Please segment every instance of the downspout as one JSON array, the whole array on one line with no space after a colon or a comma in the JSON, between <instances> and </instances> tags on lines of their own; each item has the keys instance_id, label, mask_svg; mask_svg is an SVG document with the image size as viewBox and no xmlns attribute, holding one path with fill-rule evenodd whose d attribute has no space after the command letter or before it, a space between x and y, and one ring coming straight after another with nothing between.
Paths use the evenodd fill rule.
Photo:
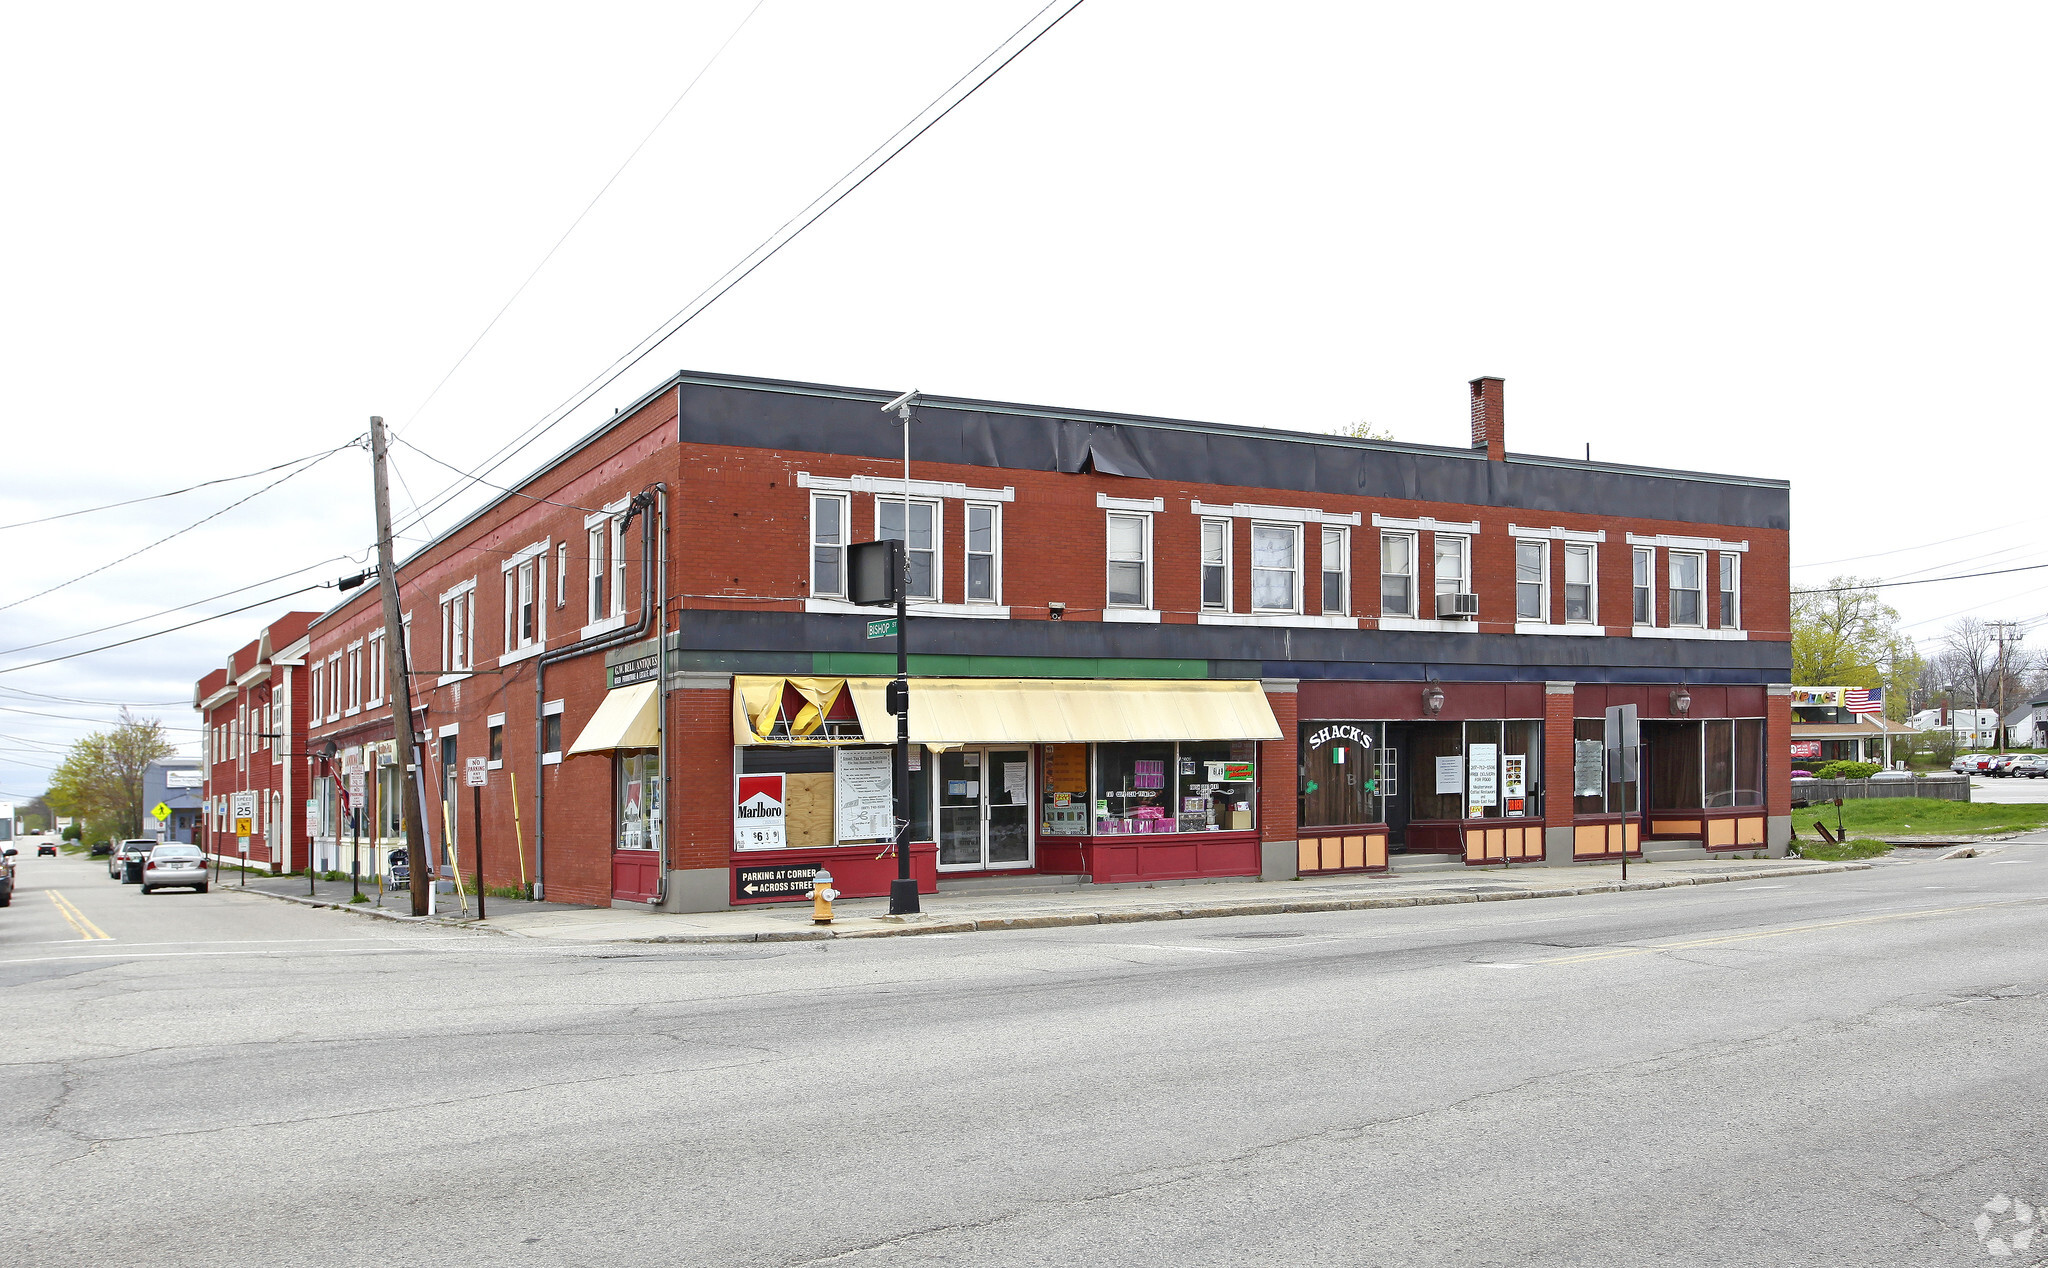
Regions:
<instances>
[{"instance_id":1,"label":"downspout","mask_svg":"<svg viewBox=\"0 0 2048 1268\"><path fill-rule=\"evenodd\" d=\"M652 566L653 539L643 526L641 615L633 625L582 640L551 652L545 651L536 657L536 759L533 824L535 839L534 899L539 902L545 898L544 861L545 742L545 672L550 664L578 657L634 641L642 636L651 616L653 585ZM658 482L650 489L634 496L626 512L627 524L636 515L644 513L657 499L657 491L665 492L665 485Z\"/></svg>"},{"instance_id":2,"label":"downspout","mask_svg":"<svg viewBox=\"0 0 2048 1268\"><path fill-rule=\"evenodd\" d=\"M669 869L668 832L669 785L666 721L669 680L666 655L668 618L667 608L668 528L665 484L657 481L655 511L658 546L656 552L656 596L660 618L657 624L657 774L658 812L656 816L655 846L658 852L657 882L653 904L657 909L666 899L666 881Z\"/></svg>"}]
</instances>

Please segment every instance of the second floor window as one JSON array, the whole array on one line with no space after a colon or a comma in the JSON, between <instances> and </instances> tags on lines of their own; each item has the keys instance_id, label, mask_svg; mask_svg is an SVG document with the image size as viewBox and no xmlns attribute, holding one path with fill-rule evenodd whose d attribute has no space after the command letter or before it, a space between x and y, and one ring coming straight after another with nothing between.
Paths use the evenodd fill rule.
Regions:
<instances>
[{"instance_id":1,"label":"second floor window","mask_svg":"<svg viewBox=\"0 0 2048 1268\"><path fill-rule=\"evenodd\" d=\"M1740 555L1723 552L1718 555L1719 571L1720 622L1721 628L1736 629L1741 628L1740 611L1739 584Z\"/></svg>"},{"instance_id":2,"label":"second floor window","mask_svg":"<svg viewBox=\"0 0 2048 1268\"><path fill-rule=\"evenodd\" d=\"M505 651L509 653L546 641L543 607L545 600L546 554L526 555L505 572Z\"/></svg>"},{"instance_id":3,"label":"second floor window","mask_svg":"<svg viewBox=\"0 0 2048 1268\"><path fill-rule=\"evenodd\" d=\"M1670 623L1674 626L1704 626L1704 555L1696 552L1672 551L1669 556L1670 578Z\"/></svg>"},{"instance_id":4,"label":"second floor window","mask_svg":"<svg viewBox=\"0 0 2048 1268\"><path fill-rule=\"evenodd\" d=\"M1434 593L1438 595L1469 593L1469 537L1438 533L1434 539Z\"/></svg>"},{"instance_id":5,"label":"second floor window","mask_svg":"<svg viewBox=\"0 0 2048 1268\"><path fill-rule=\"evenodd\" d=\"M1252 528L1251 555L1252 604L1253 611L1294 612L1299 610L1299 534L1296 526L1254 524Z\"/></svg>"},{"instance_id":6,"label":"second floor window","mask_svg":"<svg viewBox=\"0 0 2048 1268\"><path fill-rule=\"evenodd\" d=\"M362 668L362 646L358 644L347 650L346 661L346 672L348 683L348 695L347 708L350 713L359 712L361 705Z\"/></svg>"},{"instance_id":7,"label":"second floor window","mask_svg":"<svg viewBox=\"0 0 2048 1268\"><path fill-rule=\"evenodd\" d=\"M878 529L877 538L881 540L904 540L906 544L909 580L907 592L909 598L935 601L939 598L940 563L938 539L939 507L935 502L914 500L908 503L909 521L907 538L905 530L905 504L902 499L888 500L878 498L876 508Z\"/></svg>"},{"instance_id":8,"label":"second floor window","mask_svg":"<svg viewBox=\"0 0 2048 1268\"><path fill-rule=\"evenodd\" d=\"M848 500L844 495L813 494L811 529L812 559L811 590L813 596L843 597L845 593L844 552L847 544Z\"/></svg>"},{"instance_id":9,"label":"second floor window","mask_svg":"<svg viewBox=\"0 0 2048 1268\"><path fill-rule=\"evenodd\" d=\"M1415 536L1408 533L1382 533L1381 541L1381 615L1414 617L1414 582Z\"/></svg>"},{"instance_id":10,"label":"second floor window","mask_svg":"<svg viewBox=\"0 0 2048 1268\"><path fill-rule=\"evenodd\" d=\"M1522 622L1541 623L1549 621L1548 588L1548 543L1544 541L1517 541L1516 546L1516 620Z\"/></svg>"},{"instance_id":11,"label":"second floor window","mask_svg":"<svg viewBox=\"0 0 2048 1268\"><path fill-rule=\"evenodd\" d=\"M1107 518L1107 602L1110 607L1150 607L1149 549L1150 517L1143 514L1110 513Z\"/></svg>"},{"instance_id":12,"label":"second floor window","mask_svg":"<svg viewBox=\"0 0 2048 1268\"><path fill-rule=\"evenodd\" d=\"M368 662L367 705L374 707L382 702L388 678L388 665L385 655L385 634L381 631L372 631L368 638Z\"/></svg>"},{"instance_id":13,"label":"second floor window","mask_svg":"<svg viewBox=\"0 0 2048 1268\"><path fill-rule=\"evenodd\" d=\"M588 551L588 620L593 623L610 616L607 565L609 528L608 522L602 522L587 529Z\"/></svg>"},{"instance_id":14,"label":"second floor window","mask_svg":"<svg viewBox=\"0 0 2048 1268\"><path fill-rule=\"evenodd\" d=\"M1565 620L1569 623L1592 623L1595 619L1593 590L1594 582L1594 548L1590 545L1571 544L1565 547Z\"/></svg>"},{"instance_id":15,"label":"second floor window","mask_svg":"<svg viewBox=\"0 0 2048 1268\"><path fill-rule=\"evenodd\" d=\"M1322 585L1322 612L1331 615L1348 615L1349 602L1348 569L1348 533L1345 529L1325 527L1322 531L1321 569Z\"/></svg>"},{"instance_id":16,"label":"second floor window","mask_svg":"<svg viewBox=\"0 0 2048 1268\"><path fill-rule=\"evenodd\" d=\"M464 672L472 668L474 647L474 591L473 587L443 600L441 622L442 650L441 668L443 673Z\"/></svg>"},{"instance_id":17,"label":"second floor window","mask_svg":"<svg viewBox=\"0 0 2048 1268\"><path fill-rule=\"evenodd\" d=\"M1207 610L1228 611L1230 607L1229 570L1230 522L1225 519L1204 519L1201 523L1201 606Z\"/></svg>"},{"instance_id":18,"label":"second floor window","mask_svg":"<svg viewBox=\"0 0 2048 1268\"><path fill-rule=\"evenodd\" d=\"M999 565L1000 541L999 508L993 504L971 503L966 506L966 599L970 602L997 602L1000 591Z\"/></svg>"},{"instance_id":19,"label":"second floor window","mask_svg":"<svg viewBox=\"0 0 2048 1268\"><path fill-rule=\"evenodd\" d=\"M1632 619L1635 626L1651 626L1655 624L1653 581L1655 552L1653 547L1637 547L1633 552L1633 604Z\"/></svg>"}]
</instances>

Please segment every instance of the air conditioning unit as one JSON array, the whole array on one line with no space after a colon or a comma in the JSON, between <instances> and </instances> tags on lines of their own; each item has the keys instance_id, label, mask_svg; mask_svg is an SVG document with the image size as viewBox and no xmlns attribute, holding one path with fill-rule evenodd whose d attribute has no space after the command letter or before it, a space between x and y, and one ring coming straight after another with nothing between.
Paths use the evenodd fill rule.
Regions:
<instances>
[{"instance_id":1,"label":"air conditioning unit","mask_svg":"<svg viewBox=\"0 0 2048 1268\"><path fill-rule=\"evenodd\" d=\"M1462 618L1476 618L1478 614L1478 595L1469 593L1440 593L1435 596L1436 616L1440 619L1457 617Z\"/></svg>"}]
</instances>

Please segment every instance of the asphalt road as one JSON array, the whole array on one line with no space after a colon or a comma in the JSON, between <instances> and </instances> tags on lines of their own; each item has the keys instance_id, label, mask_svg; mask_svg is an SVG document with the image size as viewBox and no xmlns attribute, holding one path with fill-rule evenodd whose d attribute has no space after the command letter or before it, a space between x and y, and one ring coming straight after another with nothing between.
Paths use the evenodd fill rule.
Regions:
<instances>
[{"instance_id":1,"label":"asphalt road","mask_svg":"<svg viewBox=\"0 0 2048 1268\"><path fill-rule=\"evenodd\" d=\"M1925 1265L2036 1261L2048 1244L1994 1260L1985 1247L2041 1224L2048 1176L2039 1091L2048 1075L2048 842L1972 860L1889 865L1861 873L1563 900L811 944L565 948L389 924L232 893L138 895L81 860L23 860L23 891L0 919L1 1260L28 1265L381 1264L416 1257L447 1265L1496 1264Z\"/></svg>"}]
</instances>

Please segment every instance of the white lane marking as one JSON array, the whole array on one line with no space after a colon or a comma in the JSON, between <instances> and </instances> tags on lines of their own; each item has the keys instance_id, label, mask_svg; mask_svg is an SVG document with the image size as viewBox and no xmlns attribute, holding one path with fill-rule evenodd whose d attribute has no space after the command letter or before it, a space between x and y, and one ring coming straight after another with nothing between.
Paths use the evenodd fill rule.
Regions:
<instances>
[{"instance_id":1,"label":"white lane marking","mask_svg":"<svg viewBox=\"0 0 2048 1268\"><path fill-rule=\"evenodd\" d=\"M1787 885L1776 884L1772 885L1743 885L1732 892L1753 892L1759 890L1786 889Z\"/></svg>"},{"instance_id":2,"label":"white lane marking","mask_svg":"<svg viewBox=\"0 0 2048 1268\"><path fill-rule=\"evenodd\" d=\"M1254 948L1233 949L1160 944L1095 943L1091 945L1107 949L1148 949L1164 951L1177 951L1213 954L1248 954L1254 952Z\"/></svg>"},{"instance_id":3,"label":"white lane marking","mask_svg":"<svg viewBox=\"0 0 2048 1268\"><path fill-rule=\"evenodd\" d=\"M1513 970L1523 969L1530 966L1520 963L1477 963L1474 967L1490 969Z\"/></svg>"},{"instance_id":4,"label":"white lane marking","mask_svg":"<svg viewBox=\"0 0 2048 1268\"><path fill-rule=\"evenodd\" d=\"M82 955L29 957L0 960L0 966L44 962L90 960L119 961L164 958L189 958L267 956L281 954L274 951L167 952L136 954L110 949L106 952ZM428 951L439 954L439 948L388 947L384 948L341 948L317 952L324 955L383 954L407 954L416 951Z\"/></svg>"},{"instance_id":5,"label":"white lane marking","mask_svg":"<svg viewBox=\"0 0 2048 1268\"><path fill-rule=\"evenodd\" d=\"M2031 860L2009 859L2003 860L1995 860L1989 865L2004 865L2022 863Z\"/></svg>"}]
</instances>

